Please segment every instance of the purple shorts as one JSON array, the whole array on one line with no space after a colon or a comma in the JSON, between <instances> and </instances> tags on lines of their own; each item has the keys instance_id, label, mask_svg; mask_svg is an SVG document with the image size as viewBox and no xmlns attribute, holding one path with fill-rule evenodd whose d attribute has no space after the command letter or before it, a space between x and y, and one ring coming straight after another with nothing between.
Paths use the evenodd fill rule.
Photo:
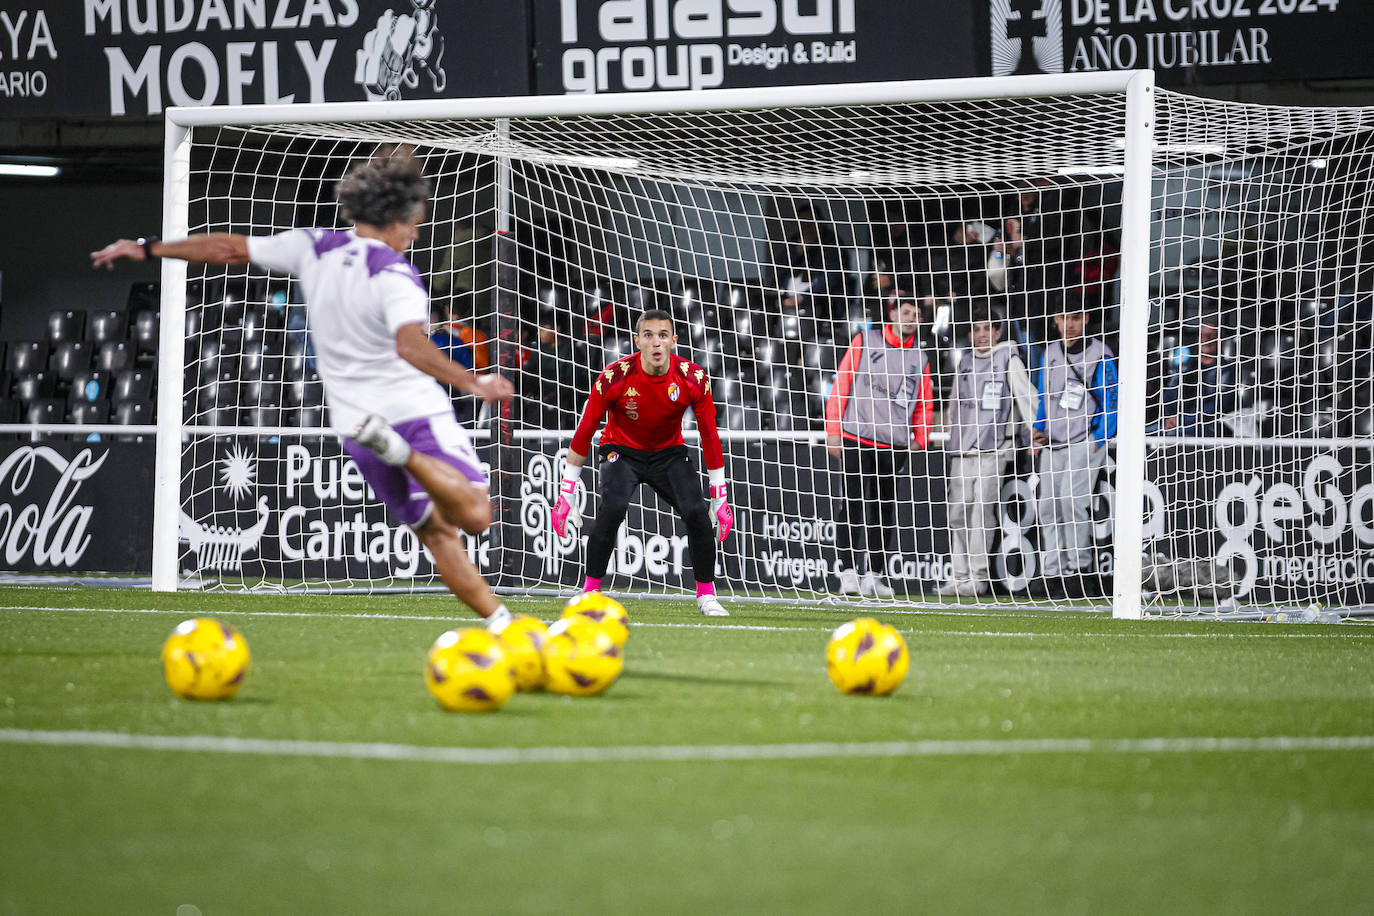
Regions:
<instances>
[{"instance_id":1,"label":"purple shorts","mask_svg":"<svg viewBox=\"0 0 1374 916\"><path fill-rule=\"evenodd\" d=\"M466 477L474 486L489 488L487 471L463 428L450 413L396 423L392 428L408 442L414 451L435 457L451 465ZM427 519L433 502L417 481L403 468L386 464L371 451L347 437L343 437L344 446L359 468L363 477L383 504L403 524L414 527Z\"/></svg>"}]
</instances>

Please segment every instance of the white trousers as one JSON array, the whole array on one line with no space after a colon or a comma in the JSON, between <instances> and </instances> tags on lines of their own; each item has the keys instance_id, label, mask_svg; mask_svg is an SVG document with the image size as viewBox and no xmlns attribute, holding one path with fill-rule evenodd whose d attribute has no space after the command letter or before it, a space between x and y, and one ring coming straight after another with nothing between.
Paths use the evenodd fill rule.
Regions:
<instances>
[{"instance_id":1,"label":"white trousers","mask_svg":"<svg viewBox=\"0 0 1374 916\"><path fill-rule=\"evenodd\" d=\"M1041 450L1039 465L1039 492L1037 505L1043 576L1056 577L1088 572L1093 564L1091 505L1094 484L1105 459L1105 452L1092 437L1082 442Z\"/></svg>"},{"instance_id":2,"label":"white trousers","mask_svg":"<svg viewBox=\"0 0 1374 916\"><path fill-rule=\"evenodd\" d=\"M954 455L950 463L947 490L947 513L951 550L952 573L954 580L969 579L979 582L990 582L989 557L991 540L997 524L1001 479L1009 454L1005 451L984 451Z\"/></svg>"}]
</instances>

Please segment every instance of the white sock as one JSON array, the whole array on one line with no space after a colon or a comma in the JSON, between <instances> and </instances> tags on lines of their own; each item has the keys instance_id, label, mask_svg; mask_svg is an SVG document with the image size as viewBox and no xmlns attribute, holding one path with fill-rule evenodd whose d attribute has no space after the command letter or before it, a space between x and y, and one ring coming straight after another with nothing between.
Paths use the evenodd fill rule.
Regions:
<instances>
[{"instance_id":1,"label":"white sock","mask_svg":"<svg viewBox=\"0 0 1374 916\"><path fill-rule=\"evenodd\" d=\"M487 628L494 633L499 633L509 625L514 617L504 604L500 604L496 610L486 619Z\"/></svg>"}]
</instances>

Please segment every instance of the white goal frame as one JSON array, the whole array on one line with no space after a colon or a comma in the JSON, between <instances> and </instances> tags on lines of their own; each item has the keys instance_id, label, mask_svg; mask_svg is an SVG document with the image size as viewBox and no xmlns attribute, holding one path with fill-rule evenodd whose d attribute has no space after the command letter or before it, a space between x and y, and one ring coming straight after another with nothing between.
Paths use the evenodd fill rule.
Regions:
<instances>
[{"instance_id":1,"label":"white goal frame","mask_svg":"<svg viewBox=\"0 0 1374 916\"><path fill-rule=\"evenodd\" d=\"M526 118L913 103L1106 94L1125 96L1125 135L1120 142L1123 182L1121 257L1121 338L1133 342L1120 353L1119 428L1115 443L1117 464L1113 616L1133 619L1142 617L1141 566L1145 423L1146 340L1150 306L1148 300L1152 157L1155 110L1153 71L1135 71L668 92L258 106L173 107L165 112L163 237L182 238L188 232L191 132L194 127L397 121L449 118ZM178 519L182 473L182 436L188 429L203 433L215 430L182 425L184 321L187 272L185 262L166 258L161 267L161 330L151 589L174 592L178 587ZM508 196L498 188L498 220L508 218Z\"/></svg>"}]
</instances>

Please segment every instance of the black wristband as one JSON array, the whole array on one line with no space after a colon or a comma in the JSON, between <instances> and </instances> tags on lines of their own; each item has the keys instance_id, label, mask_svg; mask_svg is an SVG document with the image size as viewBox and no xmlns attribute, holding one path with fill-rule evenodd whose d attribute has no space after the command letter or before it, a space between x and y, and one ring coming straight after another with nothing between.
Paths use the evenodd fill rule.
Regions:
<instances>
[{"instance_id":1,"label":"black wristband","mask_svg":"<svg viewBox=\"0 0 1374 916\"><path fill-rule=\"evenodd\" d=\"M145 259L151 261L158 257L152 252L152 245L160 239L156 235L150 237L140 238L135 241L141 246L145 254Z\"/></svg>"}]
</instances>

